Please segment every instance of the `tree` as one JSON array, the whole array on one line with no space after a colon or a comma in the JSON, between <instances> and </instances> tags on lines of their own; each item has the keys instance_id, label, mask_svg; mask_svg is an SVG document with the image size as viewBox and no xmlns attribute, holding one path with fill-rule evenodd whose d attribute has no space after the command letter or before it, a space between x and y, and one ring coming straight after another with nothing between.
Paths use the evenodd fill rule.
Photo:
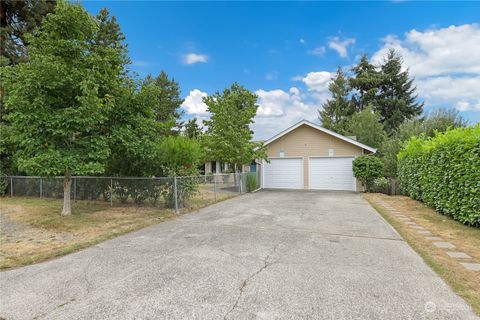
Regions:
<instances>
[{"instance_id":1,"label":"tree","mask_svg":"<svg viewBox=\"0 0 480 320\"><path fill-rule=\"evenodd\" d=\"M184 100L180 96L180 89L178 83L173 78L169 79L165 71L161 71L161 73L155 78L149 75L144 79L143 87L152 86L156 88L156 93L151 95L154 100L154 110L157 122L170 122L174 125L179 126L177 122L182 115L180 108Z\"/></svg>"},{"instance_id":2,"label":"tree","mask_svg":"<svg viewBox=\"0 0 480 320\"><path fill-rule=\"evenodd\" d=\"M107 138L104 133L106 120L112 107L111 98L106 94L102 96L99 92L106 74L114 74L113 67L97 52L94 42L99 25L90 14L79 5L59 1L54 14L48 15L43 24L43 30L34 32L33 36L28 36L30 60L28 64L19 64L15 66L2 68L2 78L6 88L5 104L9 111L7 116L11 124L18 149L15 156L18 167L28 174L51 176L56 175L64 175L64 202L62 215L71 215L70 197L71 175L85 175L103 173L105 161L110 154Z\"/></svg>"},{"instance_id":3,"label":"tree","mask_svg":"<svg viewBox=\"0 0 480 320\"><path fill-rule=\"evenodd\" d=\"M56 0L25 0L21 1L15 0L2 0L0 3L0 30L2 42L2 46L0 46L1 57L0 65L2 66L15 64L26 61L27 57L27 34L32 32L35 28L40 27L43 20L49 12L53 12L56 4Z\"/></svg>"},{"instance_id":4,"label":"tree","mask_svg":"<svg viewBox=\"0 0 480 320\"><path fill-rule=\"evenodd\" d=\"M338 133L344 134L346 129L346 123L348 119L355 111L353 105L350 100L349 93L348 80L345 74L341 68L338 68L335 75L332 79L332 81L329 85L329 90L331 93L332 97L323 104L322 110L318 110L319 115L319 119L323 127Z\"/></svg>"},{"instance_id":5,"label":"tree","mask_svg":"<svg viewBox=\"0 0 480 320\"><path fill-rule=\"evenodd\" d=\"M434 137L436 132L445 132L450 129L466 127L467 123L458 113L455 109L444 109L440 108L430 112L423 118L418 118L404 121L395 131L393 135L384 141L380 148L380 152L384 162L385 172L385 176L395 178L397 175L397 155L406 141L408 141L411 137L416 136Z\"/></svg>"},{"instance_id":6,"label":"tree","mask_svg":"<svg viewBox=\"0 0 480 320\"><path fill-rule=\"evenodd\" d=\"M208 106L208 110L211 114L210 120L203 121L208 128L203 140L205 145L207 157L227 163L231 164L234 169L238 169L241 165L250 163L254 158L266 158L265 153L261 144L252 141L253 132L250 128L258 108L256 95L235 82L230 88L226 89L221 93L217 92L213 95L204 98L203 101Z\"/></svg>"},{"instance_id":7,"label":"tree","mask_svg":"<svg viewBox=\"0 0 480 320\"><path fill-rule=\"evenodd\" d=\"M381 78L380 91L379 95L376 99L376 111L380 113L381 117L380 121L384 124L387 133L391 135L398 126L406 120L415 118L422 113L424 102L417 102L418 96L415 94L416 88L413 84L413 79L410 79L408 70L402 71L402 58L392 48L385 58L383 63L380 68L381 70Z\"/></svg>"},{"instance_id":8,"label":"tree","mask_svg":"<svg viewBox=\"0 0 480 320\"><path fill-rule=\"evenodd\" d=\"M377 71L374 65L370 63L367 56L363 55L359 63L352 68L353 76L348 80L349 85L354 92L352 97L352 101L356 111L361 111L370 106L376 111L377 106L377 100L379 93L380 85L382 81L382 77L379 71Z\"/></svg>"},{"instance_id":9,"label":"tree","mask_svg":"<svg viewBox=\"0 0 480 320\"><path fill-rule=\"evenodd\" d=\"M202 128L198 125L196 117L192 119L189 119L185 125L185 130L184 132L186 136L192 139L197 139L201 136L202 132Z\"/></svg>"},{"instance_id":10,"label":"tree","mask_svg":"<svg viewBox=\"0 0 480 320\"><path fill-rule=\"evenodd\" d=\"M366 109L360 112L353 114L346 124L346 131L348 135L352 135L356 137L358 141L372 147L377 148L382 144L386 137L383 125L379 122L380 117L378 113L373 112L371 107L367 107Z\"/></svg>"},{"instance_id":11,"label":"tree","mask_svg":"<svg viewBox=\"0 0 480 320\"><path fill-rule=\"evenodd\" d=\"M383 163L381 159L373 155L364 155L359 157L358 157L353 161L352 166L355 177L360 180L365 187L367 192L369 192L374 183L375 179L383 176Z\"/></svg>"}]
</instances>

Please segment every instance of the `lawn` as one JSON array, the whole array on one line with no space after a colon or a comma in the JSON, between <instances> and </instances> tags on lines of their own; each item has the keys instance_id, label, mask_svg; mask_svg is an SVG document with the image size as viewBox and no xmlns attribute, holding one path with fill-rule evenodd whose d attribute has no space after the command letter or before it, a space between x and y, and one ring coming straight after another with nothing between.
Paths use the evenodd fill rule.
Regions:
<instances>
[{"instance_id":1,"label":"lawn","mask_svg":"<svg viewBox=\"0 0 480 320\"><path fill-rule=\"evenodd\" d=\"M455 292L468 302L472 306L476 313L480 315L480 272L468 270L462 266L459 262L480 262L480 229L463 225L441 214L419 202L404 196L389 196L382 194L365 194L364 196L375 208L402 236L416 252L420 254L427 264L443 278ZM381 205L382 201L396 209L419 225L432 232L432 236L438 236L455 245L456 249L448 250L435 247L434 245L415 229L410 228ZM469 255L473 259L455 259L448 256L446 251L460 251Z\"/></svg>"},{"instance_id":2,"label":"lawn","mask_svg":"<svg viewBox=\"0 0 480 320\"><path fill-rule=\"evenodd\" d=\"M1 197L0 202L0 269L16 267L31 264L73 252L119 235L123 234L173 218L175 214L174 210L162 208L145 206L141 207L136 206L115 204L111 208L108 202L100 201L76 201L72 202L73 215L65 217L60 216L63 201L59 199L45 199L21 197ZM218 201L224 200L236 195L235 193L213 193L209 189L200 187L198 191L190 200L186 207L180 210L181 214L201 208Z\"/></svg>"},{"instance_id":3,"label":"lawn","mask_svg":"<svg viewBox=\"0 0 480 320\"><path fill-rule=\"evenodd\" d=\"M53 199L15 198L0 198L0 217L1 221L0 238L0 269L22 266L66 254L92 245L116 236L151 225L161 222L174 216L173 210L152 208L120 207L110 207L106 202L78 201L72 203L73 215L66 217L59 216L62 205L61 200Z\"/></svg>"}]
</instances>

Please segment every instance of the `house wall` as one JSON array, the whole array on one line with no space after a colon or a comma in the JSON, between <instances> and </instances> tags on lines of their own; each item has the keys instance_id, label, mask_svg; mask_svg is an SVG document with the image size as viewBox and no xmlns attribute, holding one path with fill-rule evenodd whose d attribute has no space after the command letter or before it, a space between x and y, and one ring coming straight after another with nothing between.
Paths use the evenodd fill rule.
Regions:
<instances>
[{"instance_id":1,"label":"house wall","mask_svg":"<svg viewBox=\"0 0 480 320\"><path fill-rule=\"evenodd\" d=\"M308 177L308 157L317 156L329 156L329 149L334 148L334 157L347 156L357 157L363 154L363 148L359 147L320 131L307 125L302 125L269 144L266 152L268 157L279 157L281 151L283 151L285 157L304 157L304 188L308 189L309 184ZM357 181L357 191L362 190L361 182Z\"/></svg>"}]
</instances>

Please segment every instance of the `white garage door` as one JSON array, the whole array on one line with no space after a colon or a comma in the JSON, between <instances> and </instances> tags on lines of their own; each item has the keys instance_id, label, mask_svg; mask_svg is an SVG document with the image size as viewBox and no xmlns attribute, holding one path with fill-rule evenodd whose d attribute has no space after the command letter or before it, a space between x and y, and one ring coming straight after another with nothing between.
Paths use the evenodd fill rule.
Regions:
<instances>
[{"instance_id":1,"label":"white garage door","mask_svg":"<svg viewBox=\"0 0 480 320\"><path fill-rule=\"evenodd\" d=\"M303 158L277 158L275 159L270 159L270 163L264 162L263 169L264 175L263 173L264 188L272 188L295 189L304 189L303 176Z\"/></svg>"},{"instance_id":2,"label":"white garage door","mask_svg":"<svg viewBox=\"0 0 480 320\"><path fill-rule=\"evenodd\" d=\"M356 184L352 169L352 162L355 158L309 158L309 189L330 190L350 190L355 191Z\"/></svg>"}]
</instances>

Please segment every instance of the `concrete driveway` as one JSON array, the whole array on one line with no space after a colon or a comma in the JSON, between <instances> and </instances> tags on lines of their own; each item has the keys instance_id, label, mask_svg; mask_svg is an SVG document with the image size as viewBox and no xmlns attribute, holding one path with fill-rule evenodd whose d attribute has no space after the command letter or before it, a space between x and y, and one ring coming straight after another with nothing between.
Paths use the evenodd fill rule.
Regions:
<instances>
[{"instance_id":1,"label":"concrete driveway","mask_svg":"<svg viewBox=\"0 0 480 320\"><path fill-rule=\"evenodd\" d=\"M477 319L465 302L452 292L449 288L369 205L359 194L344 192L263 191L222 202L194 213L105 242L83 251L50 261L1 273L0 316L9 319Z\"/></svg>"}]
</instances>

